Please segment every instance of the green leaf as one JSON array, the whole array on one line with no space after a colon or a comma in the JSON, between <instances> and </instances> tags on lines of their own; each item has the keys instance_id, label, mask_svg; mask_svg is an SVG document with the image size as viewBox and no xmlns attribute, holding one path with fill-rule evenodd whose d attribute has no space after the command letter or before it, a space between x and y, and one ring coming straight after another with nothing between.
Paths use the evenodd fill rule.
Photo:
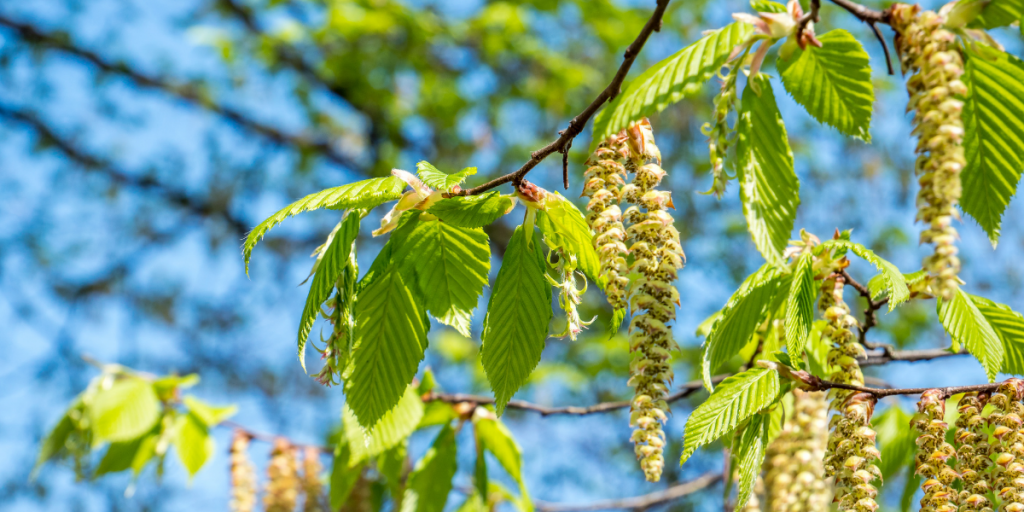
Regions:
<instances>
[{"instance_id":1,"label":"green leaf","mask_svg":"<svg viewBox=\"0 0 1024 512\"><path fill-rule=\"evenodd\" d=\"M903 411L899 406L894 404L881 413L874 416L871 421L873 427L875 431L879 449L884 455L877 463L882 474L883 480L887 481L894 477L902 470L909 467L913 462L916 451L916 445L915 441L917 434L912 429L908 428L911 420L911 415Z\"/></svg>"},{"instance_id":2,"label":"green leaf","mask_svg":"<svg viewBox=\"0 0 1024 512\"><path fill-rule=\"evenodd\" d=\"M408 437L396 445L381 453L377 460L377 466L378 470L385 480L392 498L397 500L401 498L403 494L403 486L402 475L405 468L408 452Z\"/></svg>"},{"instance_id":3,"label":"green leaf","mask_svg":"<svg viewBox=\"0 0 1024 512\"><path fill-rule=\"evenodd\" d=\"M737 22L710 33L694 43L655 65L623 87L622 91L597 115L594 122L593 139L595 145L624 128L631 122L661 111L670 104L696 95L707 80L720 71L734 47L742 42L751 32L751 26L745 23Z\"/></svg>"},{"instance_id":4,"label":"green leaf","mask_svg":"<svg viewBox=\"0 0 1024 512\"><path fill-rule=\"evenodd\" d=\"M94 478L107 474L119 472L132 468L133 464L141 446L148 437L141 437L134 440L114 443L110 444L93 473Z\"/></svg>"},{"instance_id":5,"label":"green leaf","mask_svg":"<svg viewBox=\"0 0 1024 512\"><path fill-rule=\"evenodd\" d=\"M350 466L374 457L399 444L411 434L419 425L424 415L424 406L414 387L408 386L397 405L386 413L372 429L364 429L359 423L351 408L346 404L343 408L343 426L345 430L345 437L349 440L350 448Z\"/></svg>"},{"instance_id":6,"label":"green leaf","mask_svg":"<svg viewBox=\"0 0 1024 512\"><path fill-rule=\"evenodd\" d=\"M836 240L832 239L824 242L815 248L815 254L820 255L824 251L835 248L850 251L871 264L882 273L884 282L890 298L889 303L889 311L894 310L896 306L905 302L910 298L910 292L905 277L895 265L882 258L872 251L861 244L856 243L845 240Z\"/></svg>"},{"instance_id":7,"label":"green leaf","mask_svg":"<svg viewBox=\"0 0 1024 512\"><path fill-rule=\"evenodd\" d=\"M351 372L345 383L347 403L363 427L371 428L399 402L413 378L426 349L428 323L421 305L407 286L397 268L391 268L370 283L360 295L356 305L356 325Z\"/></svg>"},{"instance_id":8,"label":"green leaf","mask_svg":"<svg viewBox=\"0 0 1024 512\"><path fill-rule=\"evenodd\" d=\"M1024 0L992 0L982 11L976 20L978 25L986 29L990 29L1009 25L1024 18Z\"/></svg>"},{"instance_id":9,"label":"green leaf","mask_svg":"<svg viewBox=\"0 0 1024 512\"><path fill-rule=\"evenodd\" d=\"M113 442L131 440L148 432L158 421L161 408L156 394L151 383L139 378L130 377L117 380L107 389L100 389L93 398L89 408L91 418L93 433L97 440L104 440Z\"/></svg>"},{"instance_id":10,"label":"green leaf","mask_svg":"<svg viewBox=\"0 0 1024 512\"><path fill-rule=\"evenodd\" d=\"M796 263L787 301L785 326L788 352L793 361L799 366L807 339L814 319L814 302L818 291L815 285L815 272L813 267L814 259L812 253L808 251L803 253Z\"/></svg>"},{"instance_id":11,"label":"green leaf","mask_svg":"<svg viewBox=\"0 0 1024 512\"><path fill-rule=\"evenodd\" d=\"M190 476L194 476L215 451L214 441L210 435L207 427L196 414L190 413L181 416L178 420L180 423L177 428L174 440L179 459L187 470Z\"/></svg>"},{"instance_id":12,"label":"green leaf","mask_svg":"<svg viewBox=\"0 0 1024 512\"><path fill-rule=\"evenodd\" d=\"M190 395L184 397L183 402L190 412L203 422L208 427L214 427L234 415L237 411L237 406L233 405L219 407L213 406Z\"/></svg>"},{"instance_id":13,"label":"green leaf","mask_svg":"<svg viewBox=\"0 0 1024 512\"><path fill-rule=\"evenodd\" d=\"M782 255L794 226L797 208L800 203L799 194L799 182L793 168L793 159L782 117L778 110L770 82L763 74L750 79L744 91L737 126L738 141L736 150L741 199L746 220L755 245L768 262L782 266ZM760 96L753 91L754 84L759 84L761 91Z\"/></svg>"},{"instance_id":14,"label":"green leaf","mask_svg":"<svg viewBox=\"0 0 1024 512\"><path fill-rule=\"evenodd\" d=\"M685 428L683 452L680 463L684 464L699 447L709 444L734 429L744 421L769 406L778 398L780 391L779 375L776 371L763 368L754 368L732 376L722 382L707 400L695 409L688 419Z\"/></svg>"},{"instance_id":15,"label":"green leaf","mask_svg":"<svg viewBox=\"0 0 1024 512\"><path fill-rule=\"evenodd\" d=\"M778 68L784 87L795 100L804 107L810 115L820 122L834 127L841 133L870 142L870 127L874 98L869 57L859 41L850 33L839 28L818 36L823 47L808 45L805 51L797 47L788 58L779 57Z\"/></svg>"},{"instance_id":16,"label":"green leaf","mask_svg":"<svg viewBox=\"0 0 1024 512\"><path fill-rule=\"evenodd\" d=\"M470 337L470 319L488 279L490 268L490 251L487 234L480 228L460 228L442 222L419 220L397 251L395 259L403 269L403 273L410 281L414 279L427 310L441 322L454 327L465 336Z\"/></svg>"},{"instance_id":17,"label":"green leaf","mask_svg":"<svg viewBox=\"0 0 1024 512\"><path fill-rule=\"evenodd\" d=\"M753 494L756 481L761 472L761 467L764 460L766 447L768 443L769 430L771 415L763 413L754 416L744 430L736 450L736 457L739 462L738 469L740 474L737 500L735 510L743 510L749 499Z\"/></svg>"},{"instance_id":18,"label":"green leaf","mask_svg":"<svg viewBox=\"0 0 1024 512\"><path fill-rule=\"evenodd\" d=\"M402 501L401 512L442 512L452 487L452 481L457 469L455 433L451 426L446 426L441 431L426 454L418 461L409 477L405 493Z\"/></svg>"},{"instance_id":19,"label":"green leaf","mask_svg":"<svg viewBox=\"0 0 1024 512\"><path fill-rule=\"evenodd\" d=\"M990 382L994 382L996 376L1003 364L1004 350L1001 340L969 295L958 289L957 293L951 300L938 303L938 313L940 321L955 343L963 345L971 354L975 356L985 369Z\"/></svg>"},{"instance_id":20,"label":"green leaf","mask_svg":"<svg viewBox=\"0 0 1024 512\"><path fill-rule=\"evenodd\" d=\"M884 274L877 274L868 281L867 286L872 300L878 300L888 294L888 275ZM903 274L903 280L908 288L916 284L927 277L927 273L924 269L916 272L908 274Z\"/></svg>"},{"instance_id":21,"label":"green leaf","mask_svg":"<svg viewBox=\"0 0 1024 512\"><path fill-rule=\"evenodd\" d=\"M750 4L752 9L757 12L778 13L783 13L787 12L785 5L777 2L766 0L751 0Z\"/></svg>"},{"instance_id":22,"label":"green leaf","mask_svg":"<svg viewBox=\"0 0 1024 512\"><path fill-rule=\"evenodd\" d=\"M496 406L499 416L511 397L526 381L529 375L540 361L553 311L551 307L552 294L551 287L544 277L546 264L540 248L540 241L535 232L528 233L519 225L511 237L490 298L482 336L481 359L488 380L495 394ZM532 245L528 243L527 236L533 237Z\"/></svg>"},{"instance_id":23,"label":"green leaf","mask_svg":"<svg viewBox=\"0 0 1024 512\"><path fill-rule=\"evenodd\" d=\"M36 464L33 470L33 478L41 466L46 462L58 455L65 447L66 442L75 429L75 425L69 414L65 413L61 419L42 442ZM75 408L78 404L72 404L71 409Z\"/></svg>"},{"instance_id":24,"label":"green leaf","mask_svg":"<svg viewBox=\"0 0 1024 512\"><path fill-rule=\"evenodd\" d=\"M827 357L830 347L830 343L823 341L822 334L828 323L823 320L818 320L813 323L805 344L805 348L808 358L808 369L814 375L823 378L828 377L831 373Z\"/></svg>"},{"instance_id":25,"label":"green leaf","mask_svg":"<svg viewBox=\"0 0 1024 512\"><path fill-rule=\"evenodd\" d=\"M492 191L481 195L471 196L457 196L440 200L434 204L426 212L434 215L443 221L454 226L472 228L481 227L489 225L507 213L513 206L512 200L496 191Z\"/></svg>"},{"instance_id":26,"label":"green leaf","mask_svg":"<svg viewBox=\"0 0 1024 512\"><path fill-rule=\"evenodd\" d=\"M351 463L351 456L350 443L345 436L341 436L339 443L335 448L330 479L330 505L332 510L339 510L347 501L350 494L363 471L365 463Z\"/></svg>"},{"instance_id":27,"label":"green leaf","mask_svg":"<svg viewBox=\"0 0 1024 512\"><path fill-rule=\"evenodd\" d=\"M476 493L482 496L486 495L488 486L489 479L484 446L482 440L477 436L475 444L476 446L476 457L475 461L473 482Z\"/></svg>"},{"instance_id":28,"label":"green leaf","mask_svg":"<svg viewBox=\"0 0 1024 512\"><path fill-rule=\"evenodd\" d=\"M452 174L448 174L441 171L427 161L420 161L416 166L418 175L425 185L433 189L438 190L448 191L453 187L461 184L468 177L477 173L477 168L473 167L466 168L461 171Z\"/></svg>"},{"instance_id":29,"label":"green leaf","mask_svg":"<svg viewBox=\"0 0 1024 512\"><path fill-rule=\"evenodd\" d=\"M1003 361L1001 371L1005 373L1017 375L1024 375L1024 317L1006 305L997 303L981 297L968 294L971 300L988 322L1001 341L1004 351Z\"/></svg>"},{"instance_id":30,"label":"green leaf","mask_svg":"<svg viewBox=\"0 0 1024 512\"><path fill-rule=\"evenodd\" d=\"M522 454L521 449L512 434L502 422L496 419L479 417L474 419L474 427L476 436L483 444L486 450L491 452L509 475L523 488L524 484L522 476Z\"/></svg>"},{"instance_id":31,"label":"green leaf","mask_svg":"<svg viewBox=\"0 0 1024 512\"><path fill-rule=\"evenodd\" d=\"M577 257L578 268L589 278L596 283L603 289L606 284L604 279L600 278L600 260L593 244L593 235L583 215L574 204L563 197L557 192L551 192L547 204L546 210L538 210L536 222L549 248L553 250L560 248Z\"/></svg>"},{"instance_id":32,"label":"green leaf","mask_svg":"<svg viewBox=\"0 0 1024 512\"><path fill-rule=\"evenodd\" d=\"M417 428L423 428L431 426L448 424L459 416L450 404L438 401L431 401L424 404L424 413Z\"/></svg>"},{"instance_id":33,"label":"green leaf","mask_svg":"<svg viewBox=\"0 0 1024 512\"><path fill-rule=\"evenodd\" d=\"M307 196L291 204L277 212L256 226L248 235L243 247L243 253L246 273L248 276L248 263L253 249L269 230L288 218L303 212L324 208L339 209L372 208L388 201L399 199L406 183L394 176L382 178L374 178L338 187L330 188Z\"/></svg>"},{"instance_id":34,"label":"green leaf","mask_svg":"<svg viewBox=\"0 0 1024 512\"><path fill-rule=\"evenodd\" d=\"M1003 214L1016 191L1024 168L1024 62L1013 56L982 44L968 45L966 70L963 80L970 91L962 113L965 126L964 146L966 165L961 175L963 191L960 203L964 211L976 220L987 233L994 247L998 242Z\"/></svg>"},{"instance_id":35,"label":"green leaf","mask_svg":"<svg viewBox=\"0 0 1024 512\"><path fill-rule=\"evenodd\" d=\"M304 372L306 371L304 354L309 334L316 319L320 313L322 304L327 301L337 282L349 262L359 230L360 220L360 211L353 211L346 214L340 228L334 235L315 273L300 320L298 334L298 357Z\"/></svg>"},{"instance_id":36,"label":"green leaf","mask_svg":"<svg viewBox=\"0 0 1024 512\"><path fill-rule=\"evenodd\" d=\"M706 339L702 356L702 376L707 390L712 390L711 376L727 361L737 354L750 340L757 327L772 310L771 306L786 283L782 273L775 267L765 264L744 281L723 308Z\"/></svg>"}]
</instances>

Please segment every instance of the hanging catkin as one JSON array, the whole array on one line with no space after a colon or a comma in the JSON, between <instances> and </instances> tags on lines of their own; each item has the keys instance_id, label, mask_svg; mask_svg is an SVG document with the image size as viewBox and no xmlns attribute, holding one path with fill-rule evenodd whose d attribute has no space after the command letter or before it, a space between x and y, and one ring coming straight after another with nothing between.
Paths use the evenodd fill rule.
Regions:
<instances>
[{"instance_id":1,"label":"hanging catkin","mask_svg":"<svg viewBox=\"0 0 1024 512\"><path fill-rule=\"evenodd\" d=\"M921 487L924 493L921 503L921 512L957 512L958 493L951 485L960 476L946 462L956 454L955 448L945 441L948 426L943 420L945 413L945 401L943 391L936 389L923 392L918 405L918 411L911 424L920 434L916 441L918 448L915 458L916 473L924 478Z\"/></svg>"},{"instance_id":2,"label":"hanging catkin","mask_svg":"<svg viewBox=\"0 0 1024 512\"><path fill-rule=\"evenodd\" d=\"M256 479L255 470L248 456L248 449L250 442L249 435L241 430L235 430L232 441L230 452L230 478L232 490L232 496L229 509L233 512L251 512L255 509L256 495Z\"/></svg>"},{"instance_id":3,"label":"hanging catkin","mask_svg":"<svg viewBox=\"0 0 1024 512\"><path fill-rule=\"evenodd\" d=\"M958 277L960 262L956 245L957 231L951 224L953 218L958 218L956 207L961 195L960 173L966 164L962 142L964 131L961 115L963 103L959 98L967 94L966 86L960 79L964 72L963 61L954 46L955 34L943 28L945 17L932 11L921 12L918 6L895 4L891 10L891 24L898 34L896 44L904 71L915 73L906 81L910 98L907 110L914 110L914 133L918 138L915 169L921 188L917 198L918 220L926 224L920 238L921 243L934 243L934 253L924 259L924 267L932 277L934 293L946 300L952 299L959 285Z\"/></svg>"},{"instance_id":4,"label":"hanging catkin","mask_svg":"<svg viewBox=\"0 0 1024 512\"><path fill-rule=\"evenodd\" d=\"M275 440L267 470L268 480L263 501L266 512L293 512L296 507L300 485L297 472L296 450L287 440L279 438Z\"/></svg>"},{"instance_id":5,"label":"hanging catkin","mask_svg":"<svg viewBox=\"0 0 1024 512\"><path fill-rule=\"evenodd\" d=\"M322 469L319 450L313 446L308 446L304 449L303 456L302 489L305 497L303 512L324 512L328 509L325 505L323 486L320 476Z\"/></svg>"},{"instance_id":6,"label":"hanging catkin","mask_svg":"<svg viewBox=\"0 0 1024 512\"><path fill-rule=\"evenodd\" d=\"M668 405L664 400L674 375L669 364L671 350L678 349L667 323L675 319L675 308L679 301L679 294L673 284L684 261L678 232L673 225L673 217L665 210L672 207L671 192L656 189L666 173L660 166L660 152L655 143L650 123L645 119L629 126L625 132L629 153L625 168L634 175L632 182L622 188L622 198L632 204L622 215L630 224L626 232L630 253L635 258L628 271L639 276L630 284L629 308L633 315L630 325L630 349L633 354L630 369L629 385L634 387L635 394L631 404L631 423L635 428L631 439L635 444L635 451L648 481L659 481L664 465L663 451L665 437L662 425L667 419Z\"/></svg>"},{"instance_id":7,"label":"hanging catkin","mask_svg":"<svg viewBox=\"0 0 1024 512\"><path fill-rule=\"evenodd\" d=\"M619 205L621 201L621 191L626 175L624 163L628 150L624 134L619 134L602 142L588 160L583 195L589 197L587 221L595 234L594 243L601 261L601 277L607 281L605 292L609 303L616 311L624 311L627 306L626 298L629 282L625 276L628 271L626 261L625 231L622 221L622 213Z\"/></svg>"},{"instance_id":8,"label":"hanging catkin","mask_svg":"<svg viewBox=\"0 0 1024 512\"><path fill-rule=\"evenodd\" d=\"M831 499L829 487L825 480L823 463L827 442L827 404L824 392L806 392L798 389L793 391L794 403L792 417L787 421L778 437L769 445L764 462L766 512L828 512Z\"/></svg>"},{"instance_id":9,"label":"hanging catkin","mask_svg":"<svg viewBox=\"0 0 1024 512\"><path fill-rule=\"evenodd\" d=\"M955 440L958 445L956 458L958 471L963 487L958 499L962 510L987 510L991 504L987 496L991 489L988 482L990 469L993 463L990 457L991 452L987 434L984 429L985 421L981 414L988 399L988 394L967 393L958 404L959 417L957 418Z\"/></svg>"},{"instance_id":10,"label":"hanging catkin","mask_svg":"<svg viewBox=\"0 0 1024 512\"><path fill-rule=\"evenodd\" d=\"M996 409L987 417L992 430L992 437L996 440L993 447L995 464L992 469L992 490L1002 502L1000 510L1007 512L1024 512L1024 433L1021 428L1024 406L1020 402L1024 392L1024 381L1017 379L1010 379L1005 382L990 396L989 403Z\"/></svg>"}]
</instances>

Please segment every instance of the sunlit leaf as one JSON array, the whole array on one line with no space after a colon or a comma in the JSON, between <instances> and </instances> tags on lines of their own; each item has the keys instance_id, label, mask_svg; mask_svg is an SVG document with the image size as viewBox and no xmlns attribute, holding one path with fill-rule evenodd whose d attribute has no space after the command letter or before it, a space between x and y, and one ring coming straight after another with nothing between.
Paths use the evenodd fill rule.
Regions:
<instances>
[{"instance_id":1,"label":"sunlit leaf","mask_svg":"<svg viewBox=\"0 0 1024 512\"><path fill-rule=\"evenodd\" d=\"M968 294L958 289L956 294L950 301L943 301L938 304L938 313L940 322L956 343L962 344L981 363L991 383L994 381L1003 364L1004 350L1002 342L978 307Z\"/></svg>"},{"instance_id":2,"label":"sunlit leaf","mask_svg":"<svg viewBox=\"0 0 1024 512\"><path fill-rule=\"evenodd\" d=\"M140 378L129 377L116 380L109 388L98 391L90 403L89 412L91 417L93 434L97 439L115 442L134 439L149 431L155 424L159 418L161 408L156 394L151 383Z\"/></svg>"},{"instance_id":3,"label":"sunlit leaf","mask_svg":"<svg viewBox=\"0 0 1024 512\"><path fill-rule=\"evenodd\" d=\"M459 196L443 199L432 205L426 212L436 216L443 221L454 226L472 228L481 227L489 225L507 213L513 206L512 200L496 191L492 191L481 195L471 196Z\"/></svg>"}]
</instances>

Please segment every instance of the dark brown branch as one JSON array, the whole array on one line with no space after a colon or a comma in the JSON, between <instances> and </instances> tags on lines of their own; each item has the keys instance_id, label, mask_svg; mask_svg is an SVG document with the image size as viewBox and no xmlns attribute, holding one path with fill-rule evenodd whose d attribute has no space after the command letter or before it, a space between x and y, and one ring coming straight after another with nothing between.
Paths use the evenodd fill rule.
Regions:
<instances>
[{"instance_id":1,"label":"dark brown branch","mask_svg":"<svg viewBox=\"0 0 1024 512\"><path fill-rule=\"evenodd\" d=\"M275 435L252 430L242 425L232 421L222 421L218 426L243 432L249 438L273 444L277 439L288 439L283 436ZM303 448L313 448L325 454L334 454L333 448L326 446L310 444L296 443L289 439L288 442L293 446Z\"/></svg>"},{"instance_id":2,"label":"dark brown branch","mask_svg":"<svg viewBox=\"0 0 1024 512\"><path fill-rule=\"evenodd\" d=\"M721 472L712 471L692 480L675 485L666 489L639 496L629 498L597 501L586 504L563 504L535 501L536 509L541 512L585 512L603 510L625 509L630 510L643 510L653 506L666 503L692 494L714 485L722 480Z\"/></svg>"},{"instance_id":3,"label":"dark brown branch","mask_svg":"<svg viewBox=\"0 0 1024 512\"><path fill-rule=\"evenodd\" d=\"M892 351L892 347L884 344L873 344L866 339L867 333L871 328L877 325L877 311L890 301L888 297L878 300L874 300L868 288L856 280L844 269L839 272L844 278L846 283L855 289L866 300L868 305L864 312L864 320L859 329L859 340L861 344L868 348L874 349L881 348L888 352Z\"/></svg>"},{"instance_id":4,"label":"dark brown branch","mask_svg":"<svg viewBox=\"0 0 1024 512\"><path fill-rule=\"evenodd\" d=\"M878 27L876 22L870 22L868 23L876 37L880 43L883 49L886 61L888 74L891 75L895 75L888 44L886 40Z\"/></svg>"},{"instance_id":5,"label":"dark brown branch","mask_svg":"<svg viewBox=\"0 0 1024 512\"><path fill-rule=\"evenodd\" d=\"M216 114L244 129L258 134L279 145L316 151L337 164L355 170L362 169L355 162L335 149L330 142L284 132L270 125L255 120L239 111L214 102L196 84L178 84L166 78L147 74L131 67L124 62L112 61L90 50L77 46L61 33L48 32L27 24L0 15L0 26L9 28L24 41L71 55L92 65L103 72L124 77L140 87L160 91L193 106L207 110Z\"/></svg>"},{"instance_id":6,"label":"dark brown branch","mask_svg":"<svg viewBox=\"0 0 1024 512\"><path fill-rule=\"evenodd\" d=\"M905 388L876 388L839 383L824 380L820 380L811 386L816 391L825 391L831 389L843 389L856 391L870 394L878 398L900 395L918 395L931 389L940 389L946 398L960 393L990 391L994 391L1002 384L1001 382L949 387Z\"/></svg>"},{"instance_id":7,"label":"dark brown branch","mask_svg":"<svg viewBox=\"0 0 1024 512\"><path fill-rule=\"evenodd\" d=\"M887 9L883 11L875 10L849 0L830 0L835 4L843 8L855 16L861 21L865 23L877 23L890 24L890 11Z\"/></svg>"},{"instance_id":8,"label":"dark brown branch","mask_svg":"<svg viewBox=\"0 0 1024 512\"><path fill-rule=\"evenodd\" d=\"M965 355L969 355L968 351L952 352L946 349L932 349L910 350L898 351L884 348L881 354L870 354L864 359L859 359L860 366L864 367L869 366L879 366L894 362L915 362L928 361L948 357Z\"/></svg>"},{"instance_id":9,"label":"dark brown branch","mask_svg":"<svg viewBox=\"0 0 1024 512\"><path fill-rule=\"evenodd\" d=\"M660 30L664 13L670 0L658 0L657 5L652 15L637 37L625 52L623 61L611 82L581 113L571 120L567 128L559 132L559 138L531 154L531 158L518 170L495 179L482 185L463 191L460 195L476 195L506 183L518 183L536 166L548 156L556 152L567 153L573 139L580 134L591 118L603 104L618 95L622 84L632 65L651 34Z\"/></svg>"}]
</instances>

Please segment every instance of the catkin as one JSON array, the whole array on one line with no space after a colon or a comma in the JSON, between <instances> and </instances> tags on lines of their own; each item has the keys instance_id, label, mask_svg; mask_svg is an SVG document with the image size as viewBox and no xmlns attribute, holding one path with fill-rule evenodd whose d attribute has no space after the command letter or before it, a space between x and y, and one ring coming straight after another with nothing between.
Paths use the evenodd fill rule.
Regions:
<instances>
[{"instance_id":1,"label":"catkin","mask_svg":"<svg viewBox=\"0 0 1024 512\"><path fill-rule=\"evenodd\" d=\"M956 455L956 450L945 440L948 426L943 420L945 413L945 404L944 393L936 388L922 393L918 406L918 412L912 421L912 427L921 432L916 441L918 448L915 458L916 473L924 478L921 487L924 493L921 503L921 512L957 512L958 493L952 486L953 482L959 478L958 473L947 464L947 460Z\"/></svg>"},{"instance_id":2,"label":"catkin","mask_svg":"<svg viewBox=\"0 0 1024 512\"><path fill-rule=\"evenodd\" d=\"M896 43L904 70L915 73L906 81L909 95L908 110L914 110L914 133L918 138L915 169L921 188L917 198L918 220L927 224L920 236L921 243L934 243L934 253L924 259L924 267L932 277L934 293L945 300L951 299L958 289L960 262L955 242L958 237L956 229L951 225L952 219L958 217L956 206L962 193L960 174L966 163L962 144L964 129L961 114L964 103L958 98L967 95L967 88L960 79L964 72L963 61L954 46L955 34L943 28L945 17L932 11L921 11L918 6L898 4L891 9L891 24L898 34Z\"/></svg>"},{"instance_id":3,"label":"catkin","mask_svg":"<svg viewBox=\"0 0 1024 512\"><path fill-rule=\"evenodd\" d=\"M267 470L268 480L263 501L266 512L291 512L296 508L299 490L301 485L298 476L295 448L286 440L280 438L275 440Z\"/></svg>"},{"instance_id":4,"label":"catkin","mask_svg":"<svg viewBox=\"0 0 1024 512\"><path fill-rule=\"evenodd\" d=\"M879 507L876 502L877 490L872 483L876 479L881 480L881 472L875 463L881 456L875 445L876 434L869 424L877 398L870 394L834 388L829 392L832 399L830 407L839 412L829 421L832 432L829 438L824 462L825 476L835 476L835 496L840 511L873 512ZM857 320L850 315L842 296L845 281L842 277L833 274L824 281L819 305L828 323L823 332L833 345L828 354L828 363L836 369L829 378L834 382L863 386L863 376L856 358L865 353L851 329L857 326Z\"/></svg>"},{"instance_id":5,"label":"catkin","mask_svg":"<svg viewBox=\"0 0 1024 512\"><path fill-rule=\"evenodd\" d=\"M988 399L988 394L967 393L958 404L959 417L957 418L955 440L958 445L956 457L957 461L957 469L964 488L959 495L960 511L976 511L991 510L987 496L991 489L988 482L990 469L993 463L990 457L991 451L988 441L988 434L984 431L985 421L981 414Z\"/></svg>"},{"instance_id":6,"label":"catkin","mask_svg":"<svg viewBox=\"0 0 1024 512\"><path fill-rule=\"evenodd\" d=\"M254 466L248 457L248 449L250 441L249 435L241 430L235 430L230 451L230 477L232 496L229 507L232 512L251 512L255 509L256 497L256 478Z\"/></svg>"},{"instance_id":7,"label":"catkin","mask_svg":"<svg viewBox=\"0 0 1024 512\"><path fill-rule=\"evenodd\" d=\"M587 207L589 212L586 218L595 235L593 240L601 262L601 277L607 281L605 292L609 303L615 310L624 311L627 306L626 298L629 282L625 276L628 271L626 262L625 229L622 222L622 213L619 205L621 201L621 191L626 175L624 163L628 150L622 133L602 142L588 160L583 195L590 197Z\"/></svg>"},{"instance_id":8,"label":"catkin","mask_svg":"<svg viewBox=\"0 0 1024 512\"><path fill-rule=\"evenodd\" d=\"M1024 392L1024 381L1017 379L1008 379L991 396L988 402L996 408L987 418L992 430L992 435L996 440L993 447L995 454L992 472L993 481L992 490L1002 502L1000 510L1007 512L1024 512L1024 433L1021 428L1024 406L1020 402Z\"/></svg>"},{"instance_id":9,"label":"catkin","mask_svg":"<svg viewBox=\"0 0 1024 512\"><path fill-rule=\"evenodd\" d=\"M561 280L555 280L549 276L545 275L548 279L559 291L558 299L560 305L567 317L567 323L565 331L555 336L561 338L567 336L573 341L577 340L578 335L595 320L583 321L579 314L578 307L582 301L582 297L587 288L585 277L582 288L577 287L577 258L566 251L559 250L558 255L558 260L555 269Z\"/></svg>"},{"instance_id":10,"label":"catkin","mask_svg":"<svg viewBox=\"0 0 1024 512\"><path fill-rule=\"evenodd\" d=\"M702 133L708 137L708 143L713 183L711 189L704 194L713 194L720 199L724 193L729 179L725 166L731 136L733 131L728 124L728 115L733 110L737 98L736 89L737 69L731 69L724 79L720 91L714 98L714 123L705 123L702 127Z\"/></svg>"},{"instance_id":11,"label":"catkin","mask_svg":"<svg viewBox=\"0 0 1024 512\"><path fill-rule=\"evenodd\" d=\"M806 392L798 389L793 391L794 403L792 417L787 421L778 437L769 445L764 462L766 512L828 512L831 499L829 488L825 480L823 463L827 442L827 404L824 392Z\"/></svg>"},{"instance_id":12,"label":"catkin","mask_svg":"<svg viewBox=\"0 0 1024 512\"><path fill-rule=\"evenodd\" d=\"M663 451L665 436L662 425L667 419L668 404L665 399L674 374L669 364L670 350L679 350L667 323L675 318L675 307L679 302L679 295L673 283L684 262L678 231L673 227L673 217L665 209L672 207L671 192L656 189L666 173L660 166L660 152L655 144L650 123L645 119L629 126L626 131L629 156L625 166L634 176L632 182L622 188L622 198L632 204L622 215L630 224L626 231L634 261L628 270L638 276L630 286L630 310L634 315L630 323L631 376L629 382L635 393L631 406L631 423L635 428L631 439L635 444L635 452L649 481L659 481L664 465Z\"/></svg>"},{"instance_id":13,"label":"catkin","mask_svg":"<svg viewBox=\"0 0 1024 512\"><path fill-rule=\"evenodd\" d=\"M302 487L305 498L303 509L304 512L324 512L329 508L325 506L323 490L323 486L320 476L322 469L319 450L311 446L305 448L303 455Z\"/></svg>"}]
</instances>

